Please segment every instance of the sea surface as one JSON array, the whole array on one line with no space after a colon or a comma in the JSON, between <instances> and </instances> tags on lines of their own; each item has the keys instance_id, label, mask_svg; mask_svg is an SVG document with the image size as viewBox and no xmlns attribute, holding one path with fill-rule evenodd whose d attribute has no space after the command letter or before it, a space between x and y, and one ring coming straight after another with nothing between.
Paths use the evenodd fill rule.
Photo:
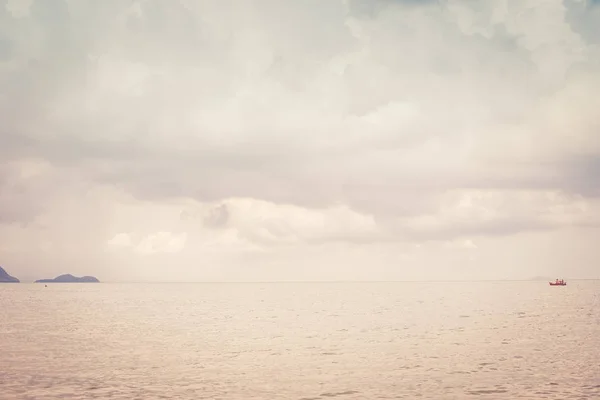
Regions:
<instances>
[{"instance_id":1,"label":"sea surface","mask_svg":"<svg viewBox=\"0 0 600 400\"><path fill-rule=\"evenodd\" d=\"M600 399L600 281L570 281L566 287L550 287L547 282L429 283L104 284L0 284L0 399L287 399L298 400L405 399Z\"/></svg>"}]
</instances>

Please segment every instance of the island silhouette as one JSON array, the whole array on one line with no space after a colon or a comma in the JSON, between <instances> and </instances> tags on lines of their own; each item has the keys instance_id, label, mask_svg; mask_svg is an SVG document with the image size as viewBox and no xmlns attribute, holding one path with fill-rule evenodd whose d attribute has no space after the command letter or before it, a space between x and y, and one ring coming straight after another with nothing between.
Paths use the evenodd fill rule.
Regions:
<instances>
[{"instance_id":1,"label":"island silhouette","mask_svg":"<svg viewBox=\"0 0 600 400\"><path fill-rule=\"evenodd\" d=\"M36 280L35 283L99 283L99 281L96 277L90 276L77 277L70 274L64 274L52 279L44 279Z\"/></svg>"},{"instance_id":2,"label":"island silhouette","mask_svg":"<svg viewBox=\"0 0 600 400\"><path fill-rule=\"evenodd\" d=\"M0 266L0 283L17 283L21 282L16 278L10 275Z\"/></svg>"}]
</instances>

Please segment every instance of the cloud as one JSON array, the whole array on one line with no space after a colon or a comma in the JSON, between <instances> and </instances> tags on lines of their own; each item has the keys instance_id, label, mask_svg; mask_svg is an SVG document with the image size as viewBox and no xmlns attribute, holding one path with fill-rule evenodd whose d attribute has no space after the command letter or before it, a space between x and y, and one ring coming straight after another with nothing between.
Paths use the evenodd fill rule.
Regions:
<instances>
[{"instance_id":1,"label":"cloud","mask_svg":"<svg viewBox=\"0 0 600 400\"><path fill-rule=\"evenodd\" d=\"M142 239L135 249L138 252L144 254L150 254L162 252L171 253L176 253L181 251L184 247L187 239L187 235L185 232L180 234L174 235L170 232L158 232Z\"/></svg>"},{"instance_id":2,"label":"cloud","mask_svg":"<svg viewBox=\"0 0 600 400\"><path fill-rule=\"evenodd\" d=\"M209 211L208 215L206 215L203 222L205 226L214 227L220 227L226 225L228 222L230 217L230 213L228 208L226 204L221 204L216 206Z\"/></svg>"},{"instance_id":3,"label":"cloud","mask_svg":"<svg viewBox=\"0 0 600 400\"><path fill-rule=\"evenodd\" d=\"M446 246L450 248L463 249L471 250L472 249L477 249L476 245L473 241L469 239L464 239L466 240L456 241L451 241L446 243Z\"/></svg>"},{"instance_id":4,"label":"cloud","mask_svg":"<svg viewBox=\"0 0 600 400\"><path fill-rule=\"evenodd\" d=\"M596 230L600 189L599 99L600 81L600 6L590 1L501 0L496 2L352 0L299 2L266 0L248 0L234 10L219 2L12 0L0 4L0 229L3 249L18 261L26 247L45 248L57 264L78 262L85 254L98 256L98 263L137 266L142 254L176 258L191 270L204 251L226 270L251 256L261 266L309 253L320 266L329 256L316 248L345 248L343 252L381 258L381 263L396 263L395 252L407 255L416 243L477 243L478 257L484 257L480 238L490 238L500 248L517 236L530 234L578 237ZM588 261L597 255L590 246ZM420 259L432 268L433 259Z\"/></svg>"},{"instance_id":5,"label":"cloud","mask_svg":"<svg viewBox=\"0 0 600 400\"><path fill-rule=\"evenodd\" d=\"M526 230L539 230L556 229L568 226L600 226L600 200L585 200L582 196L574 196L559 192L518 190L514 191L474 190L457 190L444 193L439 199L437 212L430 214L425 214L401 218L397 221L400 230L408 231L412 238L431 239L438 239L458 237L462 235L510 235Z\"/></svg>"},{"instance_id":6,"label":"cloud","mask_svg":"<svg viewBox=\"0 0 600 400\"><path fill-rule=\"evenodd\" d=\"M118 233L111 239L107 242L108 246L117 248L130 247L132 246L132 240L130 235L126 233Z\"/></svg>"},{"instance_id":7,"label":"cloud","mask_svg":"<svg viewBox=\"0 0 600 400\"><path fill-rule=\"evenodd\" d=\"M378 227L372 216L360 214L344 206L336 206L320 210L312 210L292 205L278 204L250 199L237 199L230 202L228 207L232 212L230 224L237 228L241 236L251 241L263 244L292 244L298 242L310 243L314 242L321 243L329 241L369 241L378 238L379 234Z\"/></svg>"}]
</instances>

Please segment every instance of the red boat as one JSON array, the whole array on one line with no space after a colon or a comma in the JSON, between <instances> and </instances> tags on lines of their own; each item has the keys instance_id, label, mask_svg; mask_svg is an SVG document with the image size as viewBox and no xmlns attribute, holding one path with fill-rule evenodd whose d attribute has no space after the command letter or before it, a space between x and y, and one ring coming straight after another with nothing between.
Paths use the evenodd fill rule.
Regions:
<instances>
[{"instance_id":1,"label":"red boat","mask_svg":"<svg viewBox=\"0 0 600 400\"><path fill-rule=\"evenodd\" d=\"M556 279L556 281L554 282L549 282L549 285L552 286L566 286L567 283L562 279Z\"/></svg>"}]
</instances>

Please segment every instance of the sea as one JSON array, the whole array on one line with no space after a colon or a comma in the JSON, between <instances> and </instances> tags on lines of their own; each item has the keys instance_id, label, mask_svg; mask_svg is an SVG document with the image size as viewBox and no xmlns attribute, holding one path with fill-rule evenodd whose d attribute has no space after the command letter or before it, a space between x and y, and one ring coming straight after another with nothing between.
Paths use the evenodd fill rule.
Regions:
<instances>
[{"instance_id":1,"label":"sea","mask_svg":"<svg viewBox=\"0 0 600 400\"><path fill-rule=\"evenodd\" d=\"M551 287L544 281L468 282L309 283L53 284L0 284L0 399L289 399L293 400L412 399L600 399L600 281L569 281L565 287Z\"/></svg>"}]
</instances>

